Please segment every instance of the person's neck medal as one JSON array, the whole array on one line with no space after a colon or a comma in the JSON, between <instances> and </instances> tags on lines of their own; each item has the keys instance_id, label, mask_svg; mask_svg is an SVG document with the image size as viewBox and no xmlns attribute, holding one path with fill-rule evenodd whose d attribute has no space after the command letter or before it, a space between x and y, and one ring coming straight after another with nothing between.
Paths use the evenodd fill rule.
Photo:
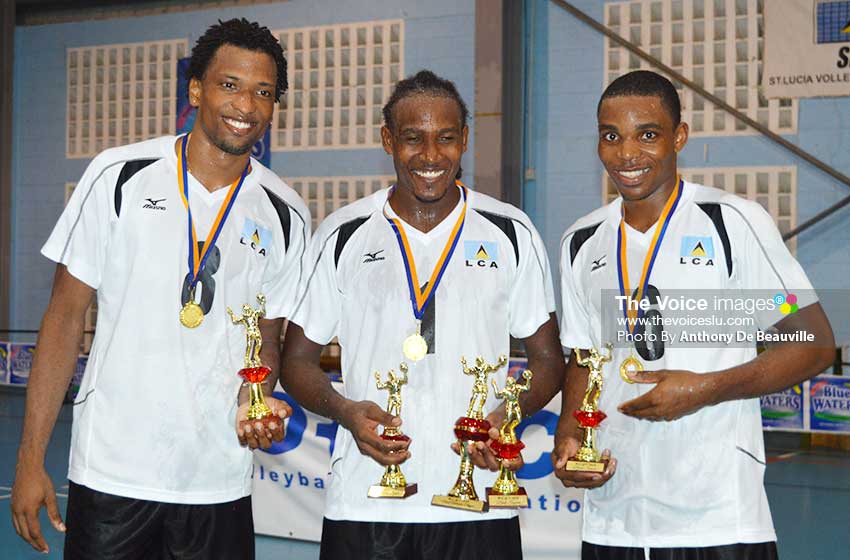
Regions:
<instances>
[{"instance_id":1,"label":"person's neck medal","mask_svg":"<svg viewBox=\"0 0 850 560\"><path fill-rule=\"evenodd\" d=\"M413 312L416 322L416 331L405 338L402 345L402 350L405 357L412 361L422 360L428 353L428 347L427 342L421 333L421 322L427 307L435 295L438 286L455 250L463 229L467 205L467 191L464 184L456 182L460 189L463 202L463 206L459 216L429 279L425 286L420 286L415 262L401 219L390 217L384 210L384 215L395 233L405 268ZM387 198L392 195L392 189Z\"/></svg>"},{"instance_id":2,"label":"person's neck medal","mask_svg":"<svg viewBox=\"0 0 850 560\"><path fill-rule=\"evenodd\" d=\"M181 139L181 148L177 160L178 181L182 200L188 216L188 273L183 285L189 287L182 295L182 306L179 314L179 318L182 325L188 328L196 328L202 323L206 312L202 306L195 301L195 291L205 265L221 232L250 168L250 159L239 178L232 183L207 236L205 241L199 243L195 229L192 214L189 203L189 192L187 150L189 135L187 134ZM202 244L202 250L198 244Z\"/></svg>"},{"instance_id":3,"label":"person's neck medal","mask_svg":"<svg viewBox=\"0 0 850 560\"><path fill-rule=\"evenodd\" d=\"M676 187L669 196L659 218L655 233L645 256L640 280L634 298L631 297L631 289L629 279L627 259L627 241L625 215L621 216L619 228L617 252L617 266L620 294L624 299L624 309L625 325L629 335L633 337L640 324L643 313L640 303L645 295L655 261L670 222L681 198L683 190L683 181L678 178ZM631 349L629 356L623 360L619 368L619 373L622 380L631 384L635 382L631 376L644 370L643 364Z\"/></svg>"}]
</instances>

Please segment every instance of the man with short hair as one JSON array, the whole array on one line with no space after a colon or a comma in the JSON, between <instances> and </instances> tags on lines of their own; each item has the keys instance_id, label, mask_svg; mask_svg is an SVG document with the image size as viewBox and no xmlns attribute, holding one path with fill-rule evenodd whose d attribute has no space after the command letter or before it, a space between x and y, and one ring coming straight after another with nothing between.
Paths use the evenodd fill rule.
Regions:
<instances>
[{"instance_id":1,"label":"man with short hair","mask_svg":"<svg viewBox=\"0 0 850 560\"><path fill-rule=\"evenodd\" d=\"M252 453L239 442L267 447L272 439L280 440L288 406L272 398L266 401L280 418L246 433L246 396L236 372L243 367L247 333L229 319L227 311L265 298L265 317L258 322L264 342L260 358L277 376L282 319L292 311L310 224L308 211L295 192L249 155L272 118L274 103L286 89L286 64L280 44L266 28L241 18L212 25L194 46L190 67L189 100L198 112L190 135L165 137L103 151L88 167L42 252L57 264L52 296L43 320L27 396L25 419L12 498L13 522L18 533L37 550L48 552L38 521L38 511L43 504L54 527L64 532L52 483L44 470L44 455L77 354L87 308L96 292L98 304L98 327L74 411L70 461L65 558L253 558L254 538L250 496Z\"/></svg>"},{"instance_id":2,"label":"man with short hair","mask_svg":"<svg viewBox=\"0 0 850 560\"><path fill-rule=\"evenodd\" d=\"M582 436L572 412L579 408L589 374L571 355L553 456L556 476L568 487L585 488L582 560L764 560L776 558L775 536L763 483L765 456L758 396L782 390L821 372L830 362L834 346L830 326L803 270L789 252L769 215L757 204L716 189L684 181L678 176L677 157L688 139L688 126L681 121L678 94L669 80L653 72L635 71L616 79L604 92L598 105L598 155L621 197L580 219L567 230L561 243L562 345L585 353L614 342L613 360L606 365L599 409L608 414L597 437L608 463L601 474L566 470L566 462L578 451ZM689 290L686 295L710 297L713 292L739 298L758 293L800 295L799 310L784 317L778 311L755 314L763 330L772 326L784 333L808 331L816 342L778 344L757 356L755 344L701 347L665 340L658 302L683 294L675 290ZM625 343L607 339L618 319L625 319L630 336ZM616 305L616 299L640 305Z\"/></svg>"},{"instance_id":3,"label":"man with short hair","mask_svg":"<svg viewBox=\"0 0 850 560\"><path fill-rule=\"evenodd\" d=\"M445 558L516 559L522 555L516 511L475 512L431 506L432 496L446 494L458 477L459 459L450 449L455 420L466 413L473 391L473 375L464 375L463 357L472 365L479 356L490 365L509 352L509 334L523 340L534 379L531 390L520 396L522 412L528 416L546 404L561 386L565 364L558 340L549 267L543 243L527 216L516 208L475 191L456 181L467 144L467 109L454 85L426 70L398 83L384 110L383 147L393 159L397 183L332 214L318 228L308 252L301 303L287 330L281 379L284 388L306 408L340 422L332 460L321 546L321 558L441 559ZM418 484L418 493L403 499L369 499L366 492L380 480L385 465L403 464L405 479ZM402 419L382 410L386 398L376 386L374 371L398 370L403 361L410 367L402 392ZM343 394L336 392L318 365L321 348L336 335L341 347ZM466 449L477 466L497 470L500 461L483 441ZM493 422L490 438L497 438L505 406L492 396L485 401L483 413ZM401 426L409 441L380 439L378 429ZM494 473L476 471L475 482L483 500L484 488L493 485ZM485 381L474 397L482 401L490 388ZM497 370L501 387L508 369Z\"/></svg>"}]
</instances>

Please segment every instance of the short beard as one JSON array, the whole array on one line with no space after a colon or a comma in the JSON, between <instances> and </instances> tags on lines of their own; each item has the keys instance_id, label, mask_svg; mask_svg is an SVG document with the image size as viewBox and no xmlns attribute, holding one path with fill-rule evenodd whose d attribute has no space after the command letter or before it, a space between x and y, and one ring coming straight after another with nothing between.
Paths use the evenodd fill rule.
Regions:
<instances>
[{"instance_id":1,"label":"short beard","mask_svg":"<svg viewBox=\"0 0 850 560\"><path fill-rule=\"evenodd\" d=\"M251 152L256 142L250 144L246 146L236 146L220 140L214 138L213 143L217 148L226 153L232 155L239 156L244 155Z\"/></svg>"}]
</instances>

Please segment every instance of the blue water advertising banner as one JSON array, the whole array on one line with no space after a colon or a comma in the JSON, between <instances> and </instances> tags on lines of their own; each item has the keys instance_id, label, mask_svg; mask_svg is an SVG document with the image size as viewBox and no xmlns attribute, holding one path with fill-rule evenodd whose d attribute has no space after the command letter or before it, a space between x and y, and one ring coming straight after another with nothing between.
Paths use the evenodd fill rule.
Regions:
<instances>
[{"instance_id":1,"label":"blue water advertising banner","mask_svg":"<svg viewBox=\"0 0 850 560\"><path fill-rule=\"evenodd\" d=\"M18 344L12 343L9 347L9 353L8 357L9 367L9 382L12 384L20 384L25 385L28 381L32 365L35 352L35 344Z\"/></svg>"},{"instance_id":2,"label":"blue water advertising banner","mask_svg":"<svg viewBox=\"0 0 850 560\"><path fill-rule=\"evenodd\" d=\"M9 373L8 363L8 359L9 347L7 342L0 342L0 383L9 383L8 377Z\"/></svg>"},{"instance_id":3,"label":"blue water advertising banner","mask_svg":"<svg viewBox=\"0 0 850 560\"><path fill-rule=\"evenodd\" d=\"M795 430L804 430L804 390L802 385L795 385L783 391L766 395L760 397L762 424L764 428Z\"/></svg>"},{"instance_id":4,"label":"blue water advertising banner","mask_svg":"<svg viewBox=\"0 0 850 560\"><path fill-rule=\"evenodd\" d=\"M825 431L850 433L850 378L846 377L821 375L810 380L810 429L814 431Z\"/></svg>"},{"instance_id":5,"label":"blue water advertising banner","mask_svg":"<svg viewBox=\"0 0 850 560\"><path fill-rule=\"evenodd\" d=\"M177 61L177 111L176 134L182 134L191 131L194 125L196 109L189 104L188 95L188 86L189 64L190 58L184 58ZM265 132L263 138L254 145L251 155L264 166L270 167L270 127L267 127Z\"/></svg>"}]
</instances>

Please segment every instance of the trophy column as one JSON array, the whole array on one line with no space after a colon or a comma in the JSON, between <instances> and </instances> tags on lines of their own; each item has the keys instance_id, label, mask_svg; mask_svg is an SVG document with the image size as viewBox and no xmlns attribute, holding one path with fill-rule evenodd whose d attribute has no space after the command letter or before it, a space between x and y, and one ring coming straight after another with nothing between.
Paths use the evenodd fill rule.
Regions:
<instances>
[{"instance_id":1,"label":"trophy column","mask_svg":"<svg viewBox=\"0 0 850 560\"><path fill-rule=\"evenodd\" d=\"M459 475L454 485L447 495L435 495L432 499L432 505L481 512L488 510L488 504L478 499L473 480L474 466L470 458L466 447L469 442L486 442L489 438L490 423L483 416L483 410L489 390L487 381L490 374L507 364L507 356L501 355L495 365L487 364L482 357L477 357L474 368L468 367L465 358L461 358L464 374L474 376L473 389L467 413L456 421L454 431L460 448L461 460Z\"/></svg>"},{"instance_id":2,"label":"trophy column","mask_svg":"<svg viewBox=\"0 0 850 560\"><path fill-rule=\"evenodd\" d=\"M379 483L370 487L367 496L371 498L405 498L416 493L418 489L418 484L408 484L404 475L399 465L388 465ZM387 412L392 415L400 417L402 404L401 393L401 387L409 381L407 377L408 367L403 361L399 366L402 376L396 376L393 370L389 371L387 381L381 381L381 374L375 371L376 385L379 390L387 390L389 394L388 399ZM385 440L396 441L409 441L409 436L403 434L400 428L386 425L380 437Z\"/></svg>"},{"instance_id":3,"label":"trophy column","mask_svg":"<svg viewBox=\"0 0 850 560\"><path fill-rule=\"evenodd\" d=\"M505 466L504 461L516 459L525 446L516 436L515 429L522 419L521 411L518 400L520 393L530 390L532 374L531 370L525 370L521 376L526 382L521 386L513 377L508 376L504 390L499 390L495 381L491 379L495 396L505 399L506 411L506 416L500 431L500 437L498 441L493 443L492 447L502 461L497 479L492 487L486 489L487 502L491 508L523 508L528 507L528 498L525 489L519 486L514 472Z\"/></svg>"},{"instance_id":4,"label":"trophy column","mask_svg":"<svg viewBox=\"0 0 850 560\"><path fill-rule=\"evenodd\" d=\"M246 349L243 368L239 370L238 374L249 387L249 407L246 418L251 421L259 420L265 424L278 419L264 400L262 388L262 384L271 372L270 368L261 364L260 353L262 346L262 337L258 322L265 316L265 298L264 294L258 294L256 298L260 306L256 310L246 303L242 308L242 315L237 317L228 306L227 311L233 324L242 324L246 329Z\"/></svg>"},{"instance_id":5,"label":"trophy column","mask_svg":"<svg viewBox=\"0 0 850 560\"><path fill-rule=\"evenodd\" d=\"M578 364L589 368L588 384L581 407L573 413L584 433L582 444L576 455L568 460L564 468L569 471L596 472L603 472L607 466L608 460L600 461L601 453L596 449L595 440L595 431L607 415L598 409L598 402L603 386L602 365L611 361L612 344L606 344L607 355L603 355L595 348L590 348L588 357L582 358L578 350L575 350Z\"/></svg>"}]
</instances>

